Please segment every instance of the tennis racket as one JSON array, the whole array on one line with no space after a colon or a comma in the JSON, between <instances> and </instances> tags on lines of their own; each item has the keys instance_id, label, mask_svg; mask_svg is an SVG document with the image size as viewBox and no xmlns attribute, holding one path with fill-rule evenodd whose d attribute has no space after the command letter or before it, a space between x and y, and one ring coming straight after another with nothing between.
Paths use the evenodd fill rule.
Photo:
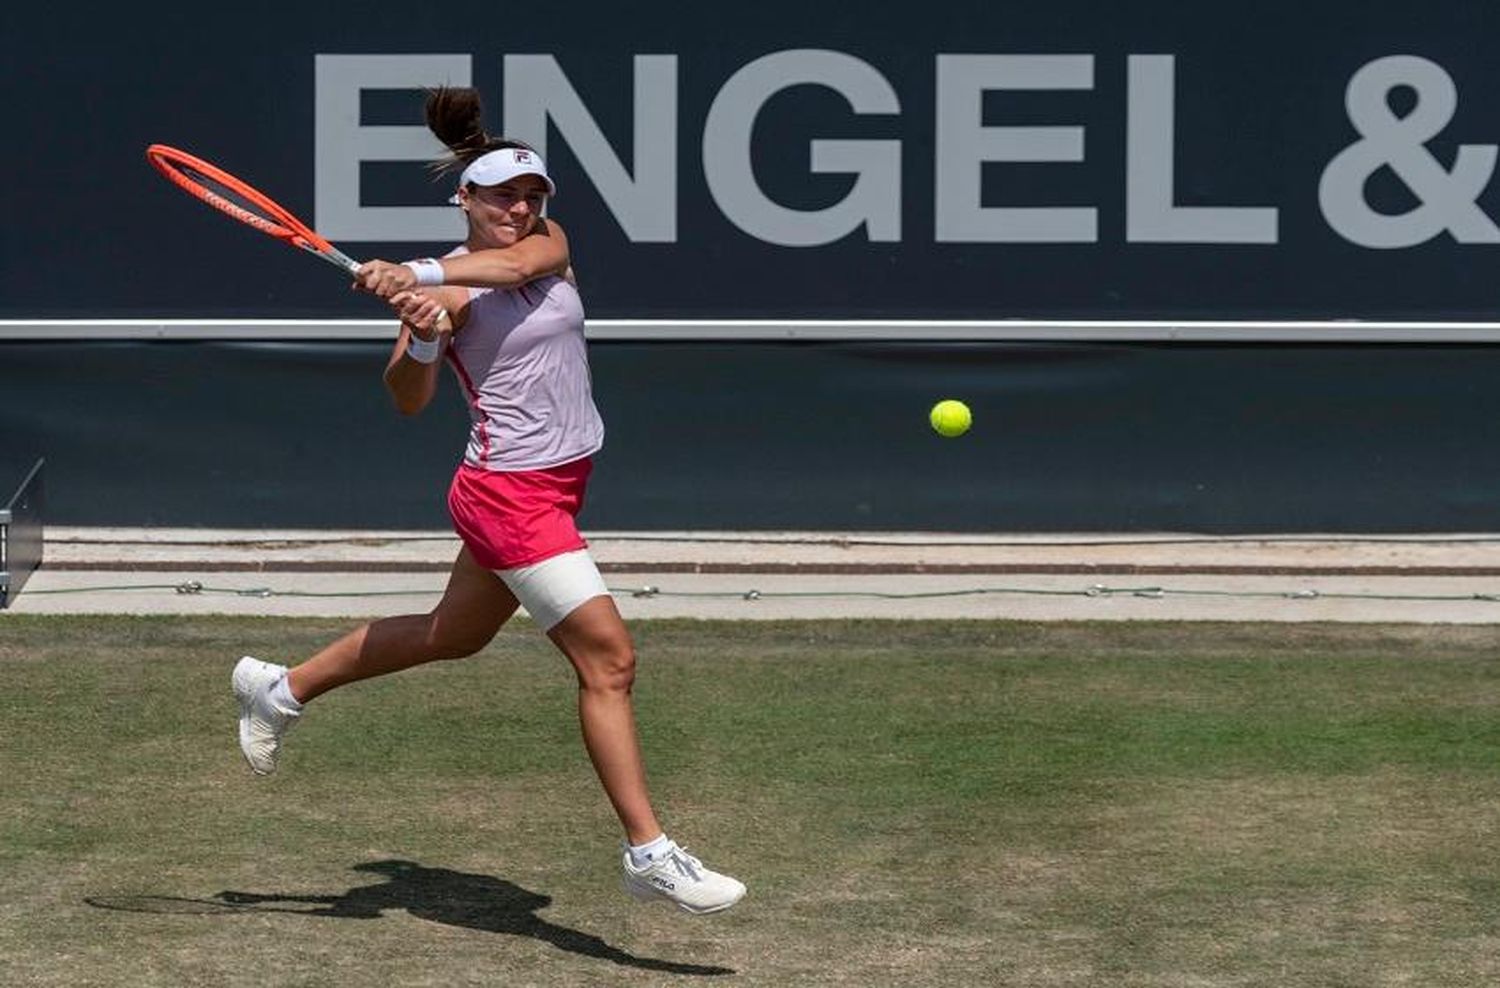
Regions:
<instances>
[{"instance_id":1,"label":"tennis racket","mask_svg":"<svg viewBox=\"0 0 1500 988\"><path fill-rule=\"evenodd\" d=\"M307 252L338 268L347 275L357 277L362 265L339 250L281 205L248 183L211 163L186 152L163 144L151 144L146 151L146 158L152 166L176 186L215 209L259 231ZM437 325L441 331L451 332L453 327L449 314L441 312Z\"/></svg>"},{"instance_id":2,"label":"tennis racket","mask_svg":"<svg viewBox=\"0 0 1500 988\"><path fill-rule=\"evenodd\" d=\"M163 144L152 144L146 150L146 158L154 168L179 188L217 210L261 232L314 255L351 276L358 275L360 264L340 251L284 207L248 183L211 163L186 152Z\"/></svg>"}]
</instances>

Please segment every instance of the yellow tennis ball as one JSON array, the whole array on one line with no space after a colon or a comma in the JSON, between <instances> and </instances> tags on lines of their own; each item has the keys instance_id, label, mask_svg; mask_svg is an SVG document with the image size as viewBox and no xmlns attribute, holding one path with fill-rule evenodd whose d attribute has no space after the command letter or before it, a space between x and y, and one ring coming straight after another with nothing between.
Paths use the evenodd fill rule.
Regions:
<instances>
[{"instance_id":1,"label":"yellow tennis ball","mask_svg":"<svg viewBox=\"0 0 1500 988\"><path fill-rule=\"evenodd\" d=\"M932 428L940 435L951 438L959 436L967 432L972 423L972 414L967 405L960 401L952 399L944 399L932 406L929 417Z\"/></svg>"}]
</instances>

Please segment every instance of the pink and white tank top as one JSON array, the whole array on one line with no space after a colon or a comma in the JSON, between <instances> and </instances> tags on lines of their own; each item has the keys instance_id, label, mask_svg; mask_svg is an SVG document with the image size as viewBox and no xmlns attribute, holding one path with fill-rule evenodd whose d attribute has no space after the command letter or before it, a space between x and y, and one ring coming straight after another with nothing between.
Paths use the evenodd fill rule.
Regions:
<instances>
[{"instance_id":1,"label":"pink and white tank top","mask_svg":"<svg viewBox=\"0 0 1500 988\"><path fill-rule=\"evenodd\" d=\"M572 283L553 275L512 289L468 289L470 300L467 322L454 336L447 355L463 387L473 422L464 461L472 466L497 471L535 470L560 465L590 455L603 446L603 422L593 401L585 340L583 303Z\"/></svg>"}]
</instances>

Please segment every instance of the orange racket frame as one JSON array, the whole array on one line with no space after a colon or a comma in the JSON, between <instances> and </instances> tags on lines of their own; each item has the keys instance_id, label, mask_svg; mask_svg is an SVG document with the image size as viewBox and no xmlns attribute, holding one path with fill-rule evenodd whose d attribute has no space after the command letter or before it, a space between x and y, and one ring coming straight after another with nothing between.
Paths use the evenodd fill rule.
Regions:
<instances>
[{"instance_id":1,"label":"orange racket frame","mask_svg":"<svg viewBox=\"0 0 1500 988\"><path fill-rule=\"evenodd\" d=\"M223 213L259 231L310 253L352 275L358 274L360 264L339 250L281 205L254 187L219 167L182 150L163 144L152 144L146 150L146 158L155 169L179 188ZM223 196L195 180L183 169L188 169L206 177L265 213L259 214Z\"/></svg>"}]
</instances>

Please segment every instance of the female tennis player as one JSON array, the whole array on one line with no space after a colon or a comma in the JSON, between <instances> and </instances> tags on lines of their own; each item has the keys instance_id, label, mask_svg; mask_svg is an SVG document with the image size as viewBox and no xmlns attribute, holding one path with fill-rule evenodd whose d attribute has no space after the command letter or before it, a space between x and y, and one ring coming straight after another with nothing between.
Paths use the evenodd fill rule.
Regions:
<instances>
[{"instance_id":1,"label":"female tennis player","mask_svg":"<svg viewBox=\"0 0 1500 988\"><path fill-rule=\"evenodd\" d=\"M383 380L401 413L416 414L428 404L436 390L440 355L452 365L471 409L472 425L466 453L447 494L450 514L462 544L440 603L428 614L386 618L361 627L291 669L245 656L233 670L241 750L256 774L274 772L283 736L313 699L338 686L437 660L462 658L481 650L520 606L540 625L576 669L582 740L625 832L624 887L638 899L665 899L694 914L729 908L746 893L742 882L710 870L665 835L650 802L631 700L636 658L630 636L576 526L594 453L602 446L603 426L591 396L581 301L572 280L567 239L558 224L540 214L555 189L540 155L526 146L486 135L476 91L449 88L429 95L426 122L453 154L439 165L462 170L453 200L467 215L467 240L441 260L428 258L399 264L372 260L361 267L356 286L386 299L402 322Z\"/></svg>"}]
</instances>

